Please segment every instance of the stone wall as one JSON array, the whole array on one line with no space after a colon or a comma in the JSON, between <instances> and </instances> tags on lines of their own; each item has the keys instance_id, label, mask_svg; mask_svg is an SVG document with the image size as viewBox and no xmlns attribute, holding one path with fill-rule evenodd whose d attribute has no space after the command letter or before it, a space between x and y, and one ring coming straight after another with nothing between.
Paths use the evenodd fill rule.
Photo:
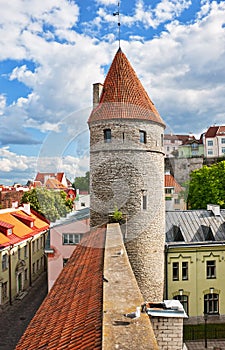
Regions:
<instances>
[{"instance_id":1,"label":"stone wall","mask_svg":"<svg viewBox=\"0 0 225 350\"><path fill-rule=\"evenodd\" d=\"M151 317L151 321L153 328L160 350L181 350L183 347L183 318L171 317Z\"/></svg>"},{"instance_id":2,"label":"stone wall","mask_svg":"<svg viewBox=\"0 0 225 350\"><path fill-rule=\"evenodd\" d=\"M0 203L1 209L11 208L13 202L18 202L18 206L19 205L21 200L24 193L23 191L18 191L14 190L16 191L0 191Z\"/></svg>"},{"instance_id":3,"label":"stone wall","mask_svg":"<svg viewBox=\"0 0 225 350\"><path fill-rule=\"evenodd\" d=\"M122 226L122 230L125 239L128 255L134 272L145 300L161 301L163 296L164 252L164 217L165 213L164 202L164 163L162 142L163 127L154 123L131 120L114 121L93 123L90 128L91 133L90 138L91 145L90 156L90 205L91 209L90 218L92 227L108 222L108 214L114 211L115 207L121 210L126 216L127 220ZM112 138L110 143L104 143L104 128L111 128ZM139 134L140 130L146 131L146 143L140 143ZM143 196L147 197L147 208L143 210Z\"/></svg>"},{"instance_id":4,"label":"stone wall","mask_svg":"<svg viewBox=\"0 0 225 350\"><path fill-rule=\"evenodd\" d=\"M199 169L202 168L203 164L203 158L199 157L195 157L191 158L165 158L165 168L166 170L170 170L170 173L174 176L178 183L182 185L185 182L189 180L190 174L193 170Z\"/></svg>"}]
</instances>

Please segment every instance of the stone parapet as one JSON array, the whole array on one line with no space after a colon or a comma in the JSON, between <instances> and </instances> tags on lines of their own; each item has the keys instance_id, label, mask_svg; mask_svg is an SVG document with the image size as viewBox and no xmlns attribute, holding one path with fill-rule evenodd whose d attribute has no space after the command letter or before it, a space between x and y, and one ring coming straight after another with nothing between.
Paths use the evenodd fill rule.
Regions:
<instances>
[{"instance_id":1,"label":"stone parapet","mask_svg":"<svg viewBox=\"0 0 225 350\"><path fill-rule=\"evenodd\" d=\"M141 307L144 301L131 268L127 254L124 246L123 239L119 224L109 224L107 227L106 241L105 246L104 269L103 307L103 341L102 350L120 349L127 350L135 350L139 349L144 350L159 350L149 317L146 313L140 313L140 317L132 319L123 315L136 311L136 307Z\"/></svg>"}]
</instances>

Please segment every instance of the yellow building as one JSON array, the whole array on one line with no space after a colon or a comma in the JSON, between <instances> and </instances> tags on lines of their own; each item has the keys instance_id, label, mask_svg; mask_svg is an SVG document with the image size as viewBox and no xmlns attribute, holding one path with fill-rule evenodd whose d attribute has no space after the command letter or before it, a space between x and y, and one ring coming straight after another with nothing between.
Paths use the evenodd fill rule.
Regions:
<instances>
[{"instance_id":1,"label":"yellow building","mask_svg":"<svg viewBox=\"0 0 225 350\"><path fill-rule=\"evenodd\" d=\"M44 270L45 266L44 255L45 239L49 226L48 222L38 214L31 211L29 205L25 203L24 207L16 209L4 209L0 210L0 295L0 305L8 303L12 303L13 299L18 298L22 298L27 288L32 285L32 283Z\"/></svg>"},{"instance_id":2,"label":"yellow building","mask_svg":"<svg viewBox=\"0 0 225 350\"><path fill-rule=\"evenodd\" d=\"M218 206L211 205L205 210L166 211L166 257L165 290L166 298L180 300L189 318L187 322L192 323L198 323L203 322L206 313L210 322L225 322L225 290L224 286L225 274L225 210L220 211Z\"/></svg>"}]
</instances>

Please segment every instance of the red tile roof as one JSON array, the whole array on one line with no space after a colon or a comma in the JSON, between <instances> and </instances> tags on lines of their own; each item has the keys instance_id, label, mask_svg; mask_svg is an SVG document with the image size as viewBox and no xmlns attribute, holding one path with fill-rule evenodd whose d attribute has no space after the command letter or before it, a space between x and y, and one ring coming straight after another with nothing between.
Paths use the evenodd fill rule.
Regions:
<instances>
[{"instance_id":1,"label":"red tile roof","mask_svg":"<svg viewBox=\"0 0 225 350\"><path fill-rule=\"evenodd\" d=\"M177 135L173 134L164 134L164 140L169 140L173 142L173 141L178 140L182 142L182 144L184 144L189 140L195 140L195 137L191 135L183 135L175 134Z\"/></svg>"},{"instance_id":2,"label":"red tile roof","mask_svg":"<svg viewBox=\"0 0 225 350\"><path fill-rule=\"evenodd\" d=\"M30 215L26 214L21 208L13 210L9 209L8 211L4 210L0 211L0 248L6 247L12 244L18 243L23 241L30 237L34 236L40 232L46 231L49 227L49 225L46 221L40 214L36 214L33 210ZM1 231L1 226L5 228L13 228L13 233L7 236ZM34 222L34 226L32 228L27 224L30 222Z\"/></svg>"},{"instance_id":3,"label":"red tile roof","mask_svg":"<svg viewBox=\"0 0 225 350\"><path fill-rule=\"evenodd\" d=\"M114 119L123 118L147 120L156 122L165 125L152 101L150 99L124 53L119 48L114 58L105 80L99 105L93 110L89 118L89 123L97 120Z\"/></svg>"},{"instance_id":4,"label":"red tile roof","mask_svg":"<svg viewBox=\"0 0 225 350\"><path fill-rule=\"evenodd\" d=\"M182 191L182 187L180 185L171 174L165 174L164 179L165 179L164 182L165 182L164 184L165 188L172 188L170 187L174 188L175 192L178 193L181 191Z\"/></svg>"},{"instance_id":5,"label":"red tile roof","mask_svg":"<svg viewBox=\"0 0 225 350\"><path fill-rule=\"evenodd\" d=\"M1 220L0 221L0 226L5 228L9 229L14 227L15 226L7 222L5 222Z\"/></svg>"},{"instance_id":6,"label":"red tile roof","mask_svg":"<svg viewBox=\"0 0 225 350\"><path fill-rule=\"evenodd\" d=\"M225 126L219 126L217 133L217 135L221 134L225 134Z\"/></svg>"},{"instance_id":7,"label":"red tile roof","mask_svg":"<svg viewBox=\"0 0 225 350\"><path fill-rule=\"evenodd\" d=\"M42 182L40 183L45 184L45 178L48 177L57 179L60 182L62 182L63 177L64 173L63 172L55 173L42 173L38 172L34 181L37 182Z\"/></svg>"},{"instance_id":8,"label":"red tile roof","mask_svg":"<svg viewBox=\"0 0 225 350\"><path fill-rule=\"evenodd\" d=\"M61 183L61 182L54 178L50 178L46 181L45 186L49 189L61 189L63 190L67 188Z\"/></svg>"},{"instance_id":9,"label":"red tile roof","mask_svg":"<svg viewBox=\"0 0 225 350\"><path fill-rule=\"evenodd\" d=\"M83 350L102 349L102 315L103 293L103 262L104 256L105 228L92 229L89 234L82 239L81 243L77 245L74 252L39 309L20 340L15 350L35 350L44 349L48 350L63 349Z\"/></svg>"},{"instance_id":10,"label":"red tile roof","mask_svg":"<svg viewBox=\"0 0 225 350\"><path fill-rule=\"evenodd\" d=\"M205 134L205 138L211 138L216 136L217 131L219 127L217 126L212 126L214 127L209 127L209 128Z\"/></svg>"}]
</instances>

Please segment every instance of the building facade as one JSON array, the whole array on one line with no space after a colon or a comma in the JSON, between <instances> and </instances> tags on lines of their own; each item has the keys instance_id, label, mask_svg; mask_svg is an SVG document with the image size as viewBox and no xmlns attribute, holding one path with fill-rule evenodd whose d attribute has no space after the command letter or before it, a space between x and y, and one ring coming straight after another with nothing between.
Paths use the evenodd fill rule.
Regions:
<instances>
[{"instance_id":1,"label":"building facade","mask_svg":"<svg viewBox=\"0 0 225 350\"><path fill-rule=\"evenodd\" d=\"M181 158L187 158L200 157L204 157L204 149L203 140L201 139L199 140L194 139L188 140L178 147L178 157Z\"/></svg>"},{"instance_id":2,"label":"building facade","mask_svg":"<svg viewBox=\"0 0 225 350\"><path fill-rule=\"evenodd\" d=\"M210 126L204 135L204 147L205 157L208 158L224 157L225 155L225 126Z\"/></svg>"},{"instance_id":3,"label":"building facade","mask_svg":"<svg viewBox=\"0 0 225 350\"><path fill-rule=\"evenodd\" d=\"M219 211L217 206L209 206L207 210L190 210L177 212L173 211L166 212L166 256L165 260L166 278L166 294L169 299L177 299L182 303L189 318L186 322L193 323L197 323L204 322L204 314L208 314L209 322L225 322L225 293L224 289L225 267L225 210Z\"/></svg>"},{"instance_id":4,"label":"building facade","mask_svg":"<svg viewBox=\"0 0 225 350\"><path fill-rule=\"evenodd\" d=\"M24 293L28 287L30 287L35 279L46 269L46 265L44 253L45 241L49 226L45 219L39 215L31 212L28 205L17 209L4 209L0 210L0 259L1 263L0 268L0 305L3 305L7 303L11 304L14 299L23 297Z\"/></svg>"},{"instance_id":5,"label":"building facade","mask_svg":"<svg viewBox=\"0 0 225 350\"><path fill-rule=\"evenodd\" d=\"M166 210L185 210L186 208L186 203L183 198L181 194L183 190L181 186L176 180L170 173L171 172L167 172L165 175L165 185L164 183L165 189L165 206Z\"/></svg>"},{"instance_id":6,"label":"building facade","mask_svg":"<svg viewBox=\"0 0 225 350\"><path fill-rule=\"evenodd\" d=\"M46 242L45 252L47 255L48 285L48 292L51 289L57 278L73 252L77 245L85 235L89 232L90 228L89 219L89 209L87 208L75 213L68 215L67 219L62 219L52 225L49 231L48 238Z\"/></svg>"},{"instance_id":7,"label":"building facade","mask_svg":"<svg viewBox=\"0 0 225 350\"><path fill-rule=\"evenodd\" d=\"M165 125L154 105L148 96L123 52L119 49L115 56L105 80L103 87L97 91L102 91L100 96L94 91L94 108L89 118L90 138L90 222L92 227L107 223L109 214L117 208L126 216L126 222L122 228L130 261L138 283L145 298L154 301L162 300L163 294L163 266L162 262L164 258L164 217L165 213L164 186L164 160L163 137Z\"/></svg>"}]
</instances>

